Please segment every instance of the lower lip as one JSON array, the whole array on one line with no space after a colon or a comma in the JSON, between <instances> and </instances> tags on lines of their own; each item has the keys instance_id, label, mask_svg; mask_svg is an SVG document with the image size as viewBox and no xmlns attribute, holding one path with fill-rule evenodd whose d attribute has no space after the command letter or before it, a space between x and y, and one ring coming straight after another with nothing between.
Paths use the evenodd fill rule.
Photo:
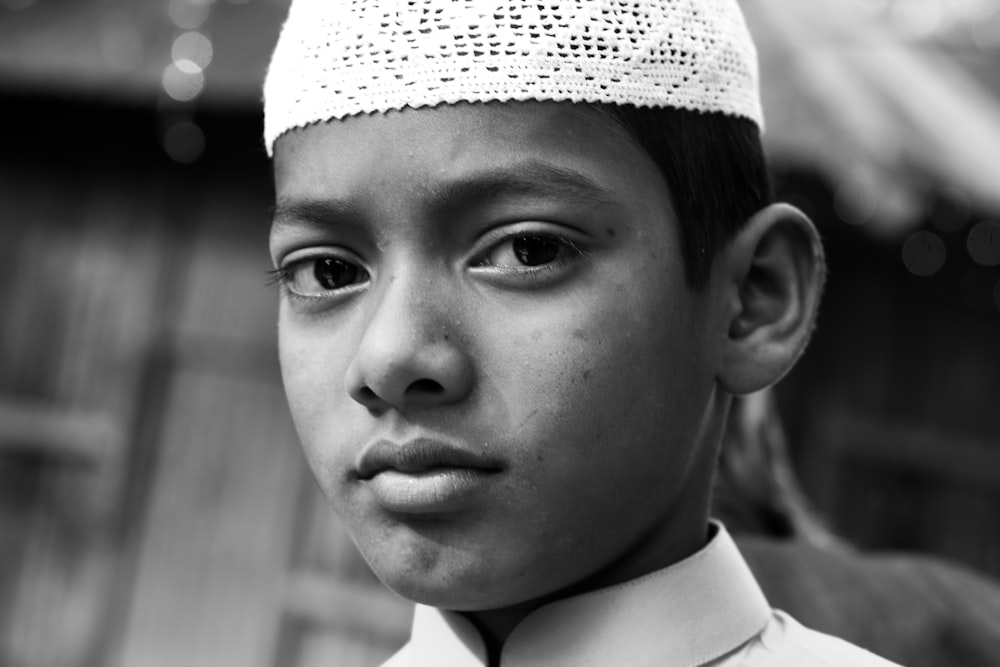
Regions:
<instances>
[{"instance_id":1,"label":"lower lip","mask_svg":"<svg viewBox=\"0 0 1000 667\"><path fill-rule=\"evenodd\" d=\"M494 471L467 468L439 468L417 473L408 473L395 470L384 470L366 482L379 505L392 512L415 514L454 511L466 506L487 483Z\"/></svg>"}]
</instances>

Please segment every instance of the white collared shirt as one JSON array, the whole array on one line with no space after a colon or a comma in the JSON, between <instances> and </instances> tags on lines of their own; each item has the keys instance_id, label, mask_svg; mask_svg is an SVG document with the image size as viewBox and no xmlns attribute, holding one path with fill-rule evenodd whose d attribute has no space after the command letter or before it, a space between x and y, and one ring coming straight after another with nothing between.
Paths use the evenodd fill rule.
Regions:
<instances>
[{"instance_id":1,"label":"white collared shirt","mask_svg":"<svg viewBox=\"0 0 1000 667\"><path fill-rule=\"evenodd\" d=\"M704 548L683 561L623 584L560 600L537 609L518 624L502 646L501 667L646 667L892 667L892 663L842 640L804 628L784 612L771 609L757 583L725 528L715 523L714 534ZM484 667L488 664L484 642L473 625L459 614L417 604L410 641L383 667Z\"/></svg>"}]
</instances>

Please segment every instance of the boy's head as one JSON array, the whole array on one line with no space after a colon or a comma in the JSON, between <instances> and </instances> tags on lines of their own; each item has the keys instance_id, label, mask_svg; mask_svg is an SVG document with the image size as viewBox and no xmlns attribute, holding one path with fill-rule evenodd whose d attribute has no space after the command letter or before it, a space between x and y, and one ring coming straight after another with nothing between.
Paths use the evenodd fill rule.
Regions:
<instances>
[{"instance_id":1,"label":"boy's head","mask_svg":"<svg viewBox=\"0 0 1000 667\"><path fill-rule=\"evenodd\" d=\"M268 147L272 147L278 200L270 247L281 283L280 354L292 414L314 473L377 574L393 589L411 599L446 608L477 612L529 606L546 597L623 581L677 561L699 547L704 538L709 489L729 395L766 387L790 368L808 338L823 272L814 229L796 210L770 204L760 147L753 56L736 6L728 1L503 3L434 1L336 3L314 0L294 6L269 74L266 96Z\"/></svg>"}]
</instances>

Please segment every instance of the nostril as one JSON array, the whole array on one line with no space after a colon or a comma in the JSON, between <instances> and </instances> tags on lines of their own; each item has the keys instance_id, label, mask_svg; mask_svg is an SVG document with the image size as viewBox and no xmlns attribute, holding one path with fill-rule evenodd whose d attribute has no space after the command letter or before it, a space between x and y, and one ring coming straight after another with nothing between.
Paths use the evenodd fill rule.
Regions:
<instances>
[{"instance_id":1,"label":"nostril","mask_svg":"<svg viewBox=\"0 0 1000 667\"><path fill-rule=\"evenodd\" d=\"M359 398L362 402L370 402L378 400L377 394L369 387L366 386L361 388L358 392Z\"/></svg>"},{"instance_id":2,"label":"nostril","mask_svg":"<svg viewBox=\"0 0 1000 667\"><path fill-rule=\"evenodd\" d=\"M411 383L407 390L409 392L432 395L444 393L444 387L437 381L425 378L417 380Z\"/></svg>"}]
</instances>

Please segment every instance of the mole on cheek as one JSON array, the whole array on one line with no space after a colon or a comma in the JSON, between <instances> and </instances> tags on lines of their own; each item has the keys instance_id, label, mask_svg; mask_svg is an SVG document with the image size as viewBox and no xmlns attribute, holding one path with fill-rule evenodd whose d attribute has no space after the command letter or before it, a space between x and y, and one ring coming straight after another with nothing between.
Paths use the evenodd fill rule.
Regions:
<instances>
[{"instance_id":1,"label":"mole on cheek","mask_svg":"<svg viewBox=\"0 0 1000 667\"><path fill-rule=\"evenodd\" d=\"M607 229L606 227L606 233L609 238L613 238L616 236L616 232L612 227L608 227Z\"/></svg>"}]
</instances>

